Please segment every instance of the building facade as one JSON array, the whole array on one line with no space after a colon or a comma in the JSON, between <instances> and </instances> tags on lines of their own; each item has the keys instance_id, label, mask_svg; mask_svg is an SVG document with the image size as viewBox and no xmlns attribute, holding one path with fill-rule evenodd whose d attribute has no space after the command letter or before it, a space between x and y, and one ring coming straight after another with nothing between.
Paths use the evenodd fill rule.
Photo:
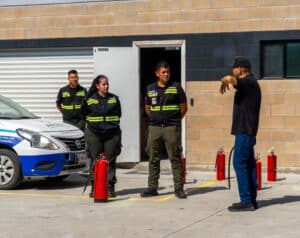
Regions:
<instances>
[{"instance_id":1,"label":"building facade","mask_svg":"<svg viewBox=\"0 0 300 238\"><path fill-rule=\"evenodd\" d=\"M131 63L135 66L132 72L137 81L127 81L128 85L138 83L137 87L130 89L136 91L136 111L140 110L139 106L144 84L152 79L152 64L162 57L170 61L174 78L181 81L186 90L189 108L183 128L184 151L189 162L204 165L213 165L217 151L221 145L228 154L233 144L233 138L230 133L233 96L234 90L224 96L219 94L220 77L229 73L234 57L240 56L249 58L252 64L252 71L259 80L262 90L262 101L260 127L257 138L256 152L260 154L264 166L268 149L274 146L280 167L300 167L300 159L300 71L300 0L247 0L243 1L233 0L144 0L124 1L64 1L41 1L39 5L33 5L28 1L23 1L23 5L13 4L18 1L4 1L0 9L0 93L9 96L39 115L50 118L57 119L59 115L55 108L55 98L58 88L66 83L66 71L71 68L78 68L83 86L89 86L98 65L102 57L95 57L95 51L107 51L113 48L134 48ZM122 65L117 65L113 59L110 64L113 72L123 69ZM135 134L135 140L142 140L144 127L139 126L140 135ZM126 61L126 53L121 60ZM112 91L118 87L116 82ZM143 124L141 119L138 124Z\"/></svg>"}]
</instances>

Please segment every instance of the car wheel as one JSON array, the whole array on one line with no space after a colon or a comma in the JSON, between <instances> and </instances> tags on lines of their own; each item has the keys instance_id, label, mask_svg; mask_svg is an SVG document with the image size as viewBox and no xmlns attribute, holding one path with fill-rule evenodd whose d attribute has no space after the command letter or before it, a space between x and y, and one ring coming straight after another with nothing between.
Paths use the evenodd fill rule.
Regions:
<instances>
[{"instance_id":1,"label":"car wheel","mask_svg":"<svg viewBox=\"0 0 300 238\"><path fill-rule=\"evenodd\" d=\"M61 182L70 176L68 175L60 175L62 176L50 177L46 177L47 180L54 182Z\"/></svg>"},{"instance_id":2,"label":"car wheel","mask_svg":"<svg viewBox=\"0 0 300 238\"><path fill-rule=\"evenodd\" d=\"M16 188L23 178L21 171L21 167L20 164L18 157L15 153L10 150L6 149L0 149L0 189L12 189Z\"/></svg>"}]
</instances>

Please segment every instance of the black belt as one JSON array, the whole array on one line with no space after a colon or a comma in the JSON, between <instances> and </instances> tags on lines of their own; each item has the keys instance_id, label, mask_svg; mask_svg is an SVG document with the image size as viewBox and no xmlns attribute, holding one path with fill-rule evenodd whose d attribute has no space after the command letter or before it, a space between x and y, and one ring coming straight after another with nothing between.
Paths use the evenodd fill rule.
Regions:
<instances>
[{"instance_id":1,"label":"black belt","mask_svg":"<svg viewBox=\"0 0 300 238\"><path fill-rule=\"evenodd\" d=\"M166 127L176 127L176 125L164 124L166 123L160 123L162 124L158 124L150 125L150 126L163 128Z\"/></svg>"}]
</instances>

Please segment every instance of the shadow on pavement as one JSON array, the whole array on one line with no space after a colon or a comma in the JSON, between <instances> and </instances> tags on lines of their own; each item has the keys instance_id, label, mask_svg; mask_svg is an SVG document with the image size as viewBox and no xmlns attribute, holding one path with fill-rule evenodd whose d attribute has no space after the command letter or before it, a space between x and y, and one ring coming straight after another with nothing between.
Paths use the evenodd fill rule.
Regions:
<instances>
[{"instance_id":1,"label":"shadow on pavement","mask_svg":"<svg viewBox=\"0 0 300 238\"><path fill-rule=\"evenodd\" d=\"M262 187L261 190L267 190L273 188L270 186L268 187Z\"/></svg>"},{"instance_id":2,"label":"shadow on pavement","mask_svg":"<svg viewBox=\"0 0 300 238\"><path fill-rule=\"evenodd\" d=\"M139 188L136 188L124 189L117 191L116 190L116 194L120 196L125 195L135 194L139 194L147 189L147 187L143 187ZM159 187L158 191L159 190L166 189L163 187ZM160 193L159 195L161 195Z\"/></svg>"},{"instance_id":3,"label":"shadow on pavement","mask_svg":"<svg viewBox=\"0 0 300 238\"><path fill-rule=\"evenodd\" d=\"M191 195L195 195L208 193L218 191L228 190L228 188L223 186L221 187L213 187L197 188L190 188L185 191L187 191L189 196Z\"/></svg>"},{"instance_id":4,"label":"shadow on pavement","mask_svg":"<svg viewBox=\"0 0 300 238\"><path fill-rule=\"evenodd\" d=\"M86 178L84 178L79 175L72 175L67 178L66 179L61 181L57 180L58 181L53 180L49 180L45 178L35 178L28 180L23 181L18 187L17 190L35 189L40 190L51 190L70 189L79 187L83 187L86 183Z\"/></svg>"},{"instance_id":5,"label":"shadow on pavement","mask_svg":"<svg viewBox=\"0 0 300 238\"><path fill-rule=\"evenodd\" d=\"M258 200L258 202L259 208L271 206L273 205L284 204L296 202L300 202L300 196L284 196L284 197L268 199L269 200Z\"/></svg>"},{"instance_id":6,"label":"shadow on pavement","mask_svg":"<svg viewBox=\"0 0 300 238\"><path fill-rule=\"evenodd\" d=\"M285 177L283 178L279 178L275 181L278 182L283 181L287 179Z\"/></svg>"}]
</instances>

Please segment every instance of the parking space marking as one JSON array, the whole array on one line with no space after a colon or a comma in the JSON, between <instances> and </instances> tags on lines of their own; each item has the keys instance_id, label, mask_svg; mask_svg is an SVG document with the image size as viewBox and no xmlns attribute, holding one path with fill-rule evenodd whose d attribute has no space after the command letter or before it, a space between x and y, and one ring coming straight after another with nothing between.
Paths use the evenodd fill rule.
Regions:
<instances>
[{"instance_id":1,"label":"parking space marking","mask_svg":"<svg viewBox=\"0 0 300 238\"><path fill-rule=\"evenodd\" d=\"M0 192L0 196L18 196L47 198L51 198L72 199L90 199L89 196L85 195L77 195L57 194L45 194L34 193L4 192ZM133 197L132 198L128 197L122 198L123 197L111 198L110 197L109 201L116 201L120 200L120 201L124 200L133 201L143 201L160 202L164 202L169 200L175 198L174 194L169 194L171 195L160 196L157 198L152 198L154 197L149 198L145 198ZM219 182L215 179L200 185L196 187L188 188L185 190L188 192L194 191L203 188L209 187L218 183Z\"/></svg>"},{"instance_id":2,"label":"parking space marking","mask_svg":"<svg viewBox=\"0 0 300 238\"><path fill-rule=\"evenodd\" d=\"M9 192L0 192L0 195L6 195L20 196L33 197L37 197L54 198L76 198L85 199L89 198L88 196L80 195L75 195L57 194L43 194L27 193Z\"/></svg>"},{"instance_id":3,"label":"parking space marking","mask_svg":"<svg viewBox=\"0 0 300 238\"><path fill-rule=\"evenodd\" d=\"M206 188L216 184L219 182L215 179L212 180L206 183L199 185L199 186L186 189L187 192L191 192L202 188ZM162 197L156 200L160 201L158 202L163 202L169 200L176 197L175 196L174 194L170 195L167 195Z\"/></svg>"}]
</instances>

